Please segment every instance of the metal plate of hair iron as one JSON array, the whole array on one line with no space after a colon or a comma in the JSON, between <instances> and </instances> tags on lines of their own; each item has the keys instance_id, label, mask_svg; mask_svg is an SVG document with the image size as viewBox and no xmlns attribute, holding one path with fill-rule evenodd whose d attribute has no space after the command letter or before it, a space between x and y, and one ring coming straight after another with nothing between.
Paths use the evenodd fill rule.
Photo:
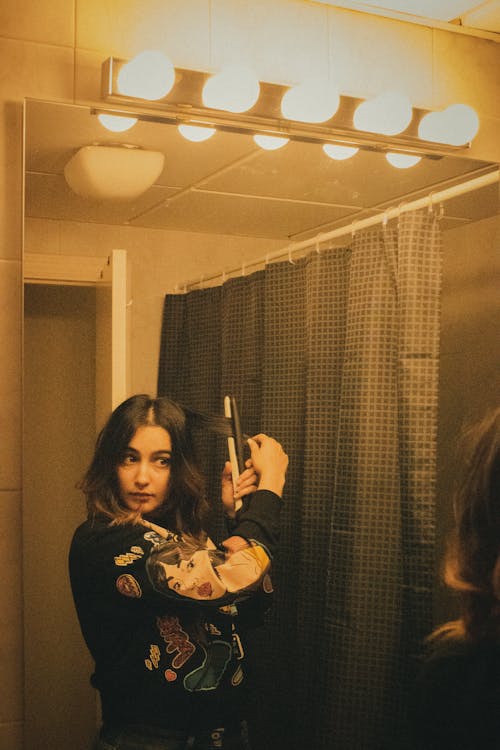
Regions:
<instances>
[{"instance_id":1,"label":"metal plate of hair iron","mask_svg":"<svg viewBox=\"0 0 500 750\"><path fill-rule=\"evenodd\" d=\"M230 419L231 423L231 430L232 434L227 439L229 458L232 466L233 484L234 485L239 476L243 471L245 467L243 449L243 437L241 429L240 419L235 397L229 395L224 397L224 413L226 418Z\"/></svg>"}]
</instances>

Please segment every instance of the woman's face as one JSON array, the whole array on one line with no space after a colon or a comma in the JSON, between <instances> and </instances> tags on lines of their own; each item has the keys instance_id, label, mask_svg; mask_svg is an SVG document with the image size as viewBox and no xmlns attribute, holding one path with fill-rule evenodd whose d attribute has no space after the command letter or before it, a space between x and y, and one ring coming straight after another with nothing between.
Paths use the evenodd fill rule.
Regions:
<instances>
[{"instance_id":1,"label":"woman's face","mask_svg":"<svg viewBox=\"0 0 500 750\"><path fill-rule=\"evenodd\" d=\"M221 582L211 563L209 551L205 548L194 552L188 560L181 560L176 564L167 564L162 562L169 588L186 597L199 600L209 600L221 597L226 593L226 588Z\"/></svg>"},{"instance_id":2,"label":"woman's face","mask_svg":"<svg viewBox=\"0 0 500 750\"><path fill-rule=\"evenodd\" d=\"M129 509L142 515L148 514L160 507L167 497L170 480L171 468L172 446L170 434L163 428L159 426L147 425L138 428L129 443L122 459L117 468L117 476L121 502Z\"/></svg>"}]
</instances>

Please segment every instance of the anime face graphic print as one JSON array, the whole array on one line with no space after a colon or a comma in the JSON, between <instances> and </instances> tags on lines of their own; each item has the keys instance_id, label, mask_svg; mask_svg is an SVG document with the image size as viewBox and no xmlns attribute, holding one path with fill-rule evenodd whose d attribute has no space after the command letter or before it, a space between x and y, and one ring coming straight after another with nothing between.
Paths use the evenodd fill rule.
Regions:
<instances>
[{"instance_id":1,"label":"anime face graphic print","mask_svg":"<svg viewBox=\"0 0 500 750\"><path fill-rule=\"evenodd\" d=\"M259 588L262 581L270 566L270 560L264 549L258 545L252 544L229 555L225 554L222 550L203 546L194 547L191 540L182 540L171 544L166 543L153 553L149 562L149 573L155 589L165 591L166 587L180 596L197 600L213 600L222 598L228 594Z\"/></svg>"}]
</instances>

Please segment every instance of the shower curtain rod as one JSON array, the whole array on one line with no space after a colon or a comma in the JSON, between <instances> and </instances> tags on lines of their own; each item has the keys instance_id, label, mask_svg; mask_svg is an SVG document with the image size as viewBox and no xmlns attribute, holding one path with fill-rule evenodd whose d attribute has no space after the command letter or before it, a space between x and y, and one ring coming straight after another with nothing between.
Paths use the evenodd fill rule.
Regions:
<instances>
[{"instance_id":1,"label":"shower curtain rod","mask_svg":"<svg viewBox=\"0 0 500 750\"><path fill-rule=\"evenodd\" d=\"M432 206L453 198L495 183L499 180L500 172L498 169L480 176L415 200L386 210L368 218L355 221L336 229L324 233L320 233L311 238L298 242L292 242L276 251L269 253L264 256L240 265L228 271L221 271L216 274L206 277L201 277L181 285L176 285L175 292L187 292L197 287L202 288L204 284L220 278L222 283L229 277L238 273L245 276L245 271L250 267L262 265L287 257L293 263L293 254L300 250L315 246L319 247L320 243L347 235L380 223L385 223L391 219L397 218L402 213Z\"/></svg>"}]
</instances>

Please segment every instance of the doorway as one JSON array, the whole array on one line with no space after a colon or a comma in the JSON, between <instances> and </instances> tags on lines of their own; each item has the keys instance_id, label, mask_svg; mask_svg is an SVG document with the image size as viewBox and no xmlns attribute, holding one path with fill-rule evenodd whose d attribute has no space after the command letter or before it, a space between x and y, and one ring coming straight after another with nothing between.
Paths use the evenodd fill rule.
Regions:
<instances>
[{"instance_id":1,"label":"doorway","mask_svg":"<svg viewBox=\"0 0 500 750\"><path fill-rule=\"evenodd\" d=\"M91 456L95 439L95 406L96 286L74 286L26 284L24 319L24 418L23 423L24 455L23 460L24 498L23 502L25 683L25 750L89 750L96 730L96 694L89 681L92 664L80 632L73 605L67 569L67 556L72 533L85 516L84 496L75 487Z\"/></svg>"}]
</instances>

